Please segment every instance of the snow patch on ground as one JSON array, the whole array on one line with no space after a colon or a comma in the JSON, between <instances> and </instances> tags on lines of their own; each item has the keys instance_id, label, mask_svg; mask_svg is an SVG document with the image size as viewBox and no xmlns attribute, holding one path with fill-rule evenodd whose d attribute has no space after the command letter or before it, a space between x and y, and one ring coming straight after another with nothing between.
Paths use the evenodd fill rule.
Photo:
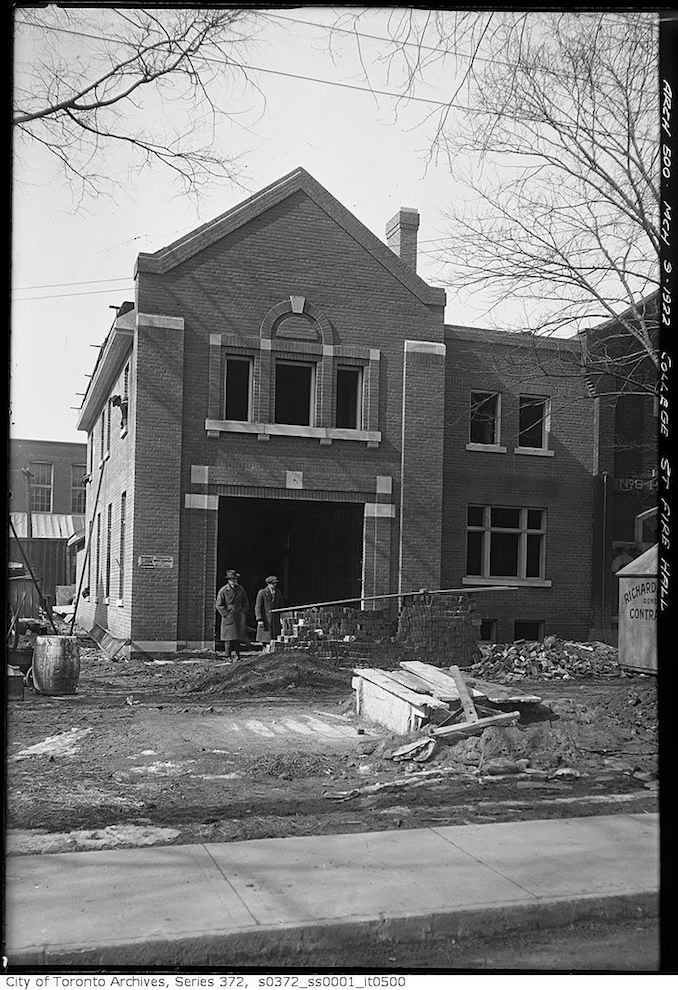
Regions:
<instances>
[{"instance_id":1,"label":"snow patch on ground","mask_svg":"<svg viewBox=\"0 0 678 990\"><path fill-rule=\"evenodd\" d=\"M11 763L22 760L34 755L61 756L74 756L78 751L78 744L83 740L85 736L92 732L92 728L78 729L73 728L57 735L48 737L41 742L22 750L10 758Z\"/></svg>"},{"instance_id":2,"label":"snow patch on ground","mask_svg":"<svg viewBox=\"0 0 678 990\"><path fill-rule=\"evenodd\" d=\"M22 855L113 848L121 846L147 846L168 842L178 837L180 833L177 829L159 827L119 824L100 829L76 830L69 832L47 834L32 830L24 830L8 831L6 850L8 854Z\"/></svg>"}]
</instances>

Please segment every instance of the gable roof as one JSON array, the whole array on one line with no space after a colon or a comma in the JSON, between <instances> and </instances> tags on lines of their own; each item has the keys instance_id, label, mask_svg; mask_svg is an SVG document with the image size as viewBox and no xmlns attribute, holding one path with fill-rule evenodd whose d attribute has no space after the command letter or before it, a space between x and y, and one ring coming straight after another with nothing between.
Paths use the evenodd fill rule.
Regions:
<instances>
[{"instance_id":1,"label":"gable roof","mask_svg":"<svg viewBox=\"0 0 678 990\"><path fill-rule=\"evenodd\" d=\"M384 268L425 305L445 306L445 289L430 286L422 279L303 168L298 168L279 179L236 206L154 253L142 253L138 255L135 274L142 272L164 274L297 192L301 190L347 233L372 255Z\"/></svg>"},{"instance_id":2,"label":"gable roof","mask_svg":"<svg viewBox=\"0 0 678 990\"><path fill-rule=\"evenodd\" d=\"M659 569L658 545L657 543L639 556L617 571L616 577L649 576L657 576Z\"/></svg>"}]
</instances>

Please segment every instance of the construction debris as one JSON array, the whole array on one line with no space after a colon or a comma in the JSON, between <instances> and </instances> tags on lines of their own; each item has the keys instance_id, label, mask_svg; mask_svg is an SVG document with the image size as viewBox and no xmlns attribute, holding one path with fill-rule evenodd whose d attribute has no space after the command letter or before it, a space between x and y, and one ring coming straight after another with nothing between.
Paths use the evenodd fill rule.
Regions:
<instances>
[{"instance_id":1,"label":"construction debris","mask_svg":"<svg viewBox=\"0 0 678 990\"><path fill-rule=\"evenodd\" d=\"M396 671L384 671L371 668L354 668L353 684L356 694L356 714L369 718L393 731L405 734L428 726L428 735L442 739L454 739L472 735L479 735L489 726L516 724L520 717L520 711L502 712L478 701L487 699L478 689L468 688L458 667L452 666L449 673L427 664L416 661L403 661L400 666L405 669L406 675Z\"/></svg>"},{"instance_id":2,"label":"construction debris","mask_svg":"<svg viewBox=\"0 0 678 990\"><path fill-rule=\"evenodd\" d=\"M527 678L568 680L574 677L620 677L622 672L619 666L617 649L601 642L581 643L561 640L550 635L541 642L518 641L512 644L480 644L482 658L472 666L469 672L472 678L476 676L506 683L516 682Z\"/></svg>"},{"instance_id":3,"label":"construction debris","mask_svg":"<svg viewBox=\"0 0 678 990\"><path fill-rule=\"evenodd\" d=\"M417 762L424 762L432 756L436 749L436 741L428 736L423 736L396 749L392 753L390 758L397 762L411 759Z\"/></svg>"}]
</instances>

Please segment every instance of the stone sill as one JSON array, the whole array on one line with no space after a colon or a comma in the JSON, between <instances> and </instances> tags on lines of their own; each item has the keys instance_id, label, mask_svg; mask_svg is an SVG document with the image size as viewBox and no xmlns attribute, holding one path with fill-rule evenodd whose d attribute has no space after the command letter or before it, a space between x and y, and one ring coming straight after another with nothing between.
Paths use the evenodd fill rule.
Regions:
<instances>
[{"instance_id":1,"label":"stone sill","mask_svg":"<svg viewBox=\"0 0 678 990\"><path fill-rule=\"evenodd\" d=\"M225 433L241 433L255 435L259 438L268 438L272 436L278 436L316 439L326 444L335 440L366 442L370 444L378 444L381 440L381 431L375 431L303 426L206 419L205 424L205 429L210 436Z\"/></svg>"},{"instance_id":2,"label":"stone sill","mask_svg":"<svg viewBox=\"0 0 678 990\"><path fill-rule=\"evenodd\" d=\"M544 579L525 579L513 577L490 578L484 577L464 576L462 579L462 585L473 585L490 587L495 586L526 587L548 588L552 587L552 581Z\"/></svg>"},{"instance_id":3,"label":"stone sill","mask_svg":"<svg viewBox=\"0 0 678 990\"><path fill-rule=\"evenodd\" d=\"M507 453L507 447L500 445L494 444L467 443L465 449L468 451L476 451L490 453Z\"/></svg>"},{"instance_id":4,"label":"stone sill","mask_svg":"<svg viewBox=\"0 0 678 990\"><path fill-rule=\"evenodd\" d=\"M514 454L541 457L553 457L555 451L544 448L518 447L514 447Z\"/></svg>"}]
</instances>

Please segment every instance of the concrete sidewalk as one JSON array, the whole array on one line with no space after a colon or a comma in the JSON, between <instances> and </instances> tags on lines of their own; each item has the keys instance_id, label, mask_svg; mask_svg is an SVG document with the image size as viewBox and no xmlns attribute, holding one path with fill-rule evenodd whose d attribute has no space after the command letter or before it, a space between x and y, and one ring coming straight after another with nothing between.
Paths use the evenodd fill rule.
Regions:
<instances>
[{"instance_id":1,"label":"concrete sidewalk","mask_svg":"<svg viewBox=\"0 0 678 990\"><path fill-rule=\"evenodd\" d=\"M590 917L614 917L656 913L658 900L658 816L654 814L621 814L606 816L174 846L8 857L6 877L6 952L10 967L35 965L172 966L267 965L266 959L288 951L301 967L317 953L315 965L322 966L322 948L364 939L365 958L347 957L347 966L369 968L370 940L447 935L451 937L563 925Z\"/></svg>"}]
</instances>

